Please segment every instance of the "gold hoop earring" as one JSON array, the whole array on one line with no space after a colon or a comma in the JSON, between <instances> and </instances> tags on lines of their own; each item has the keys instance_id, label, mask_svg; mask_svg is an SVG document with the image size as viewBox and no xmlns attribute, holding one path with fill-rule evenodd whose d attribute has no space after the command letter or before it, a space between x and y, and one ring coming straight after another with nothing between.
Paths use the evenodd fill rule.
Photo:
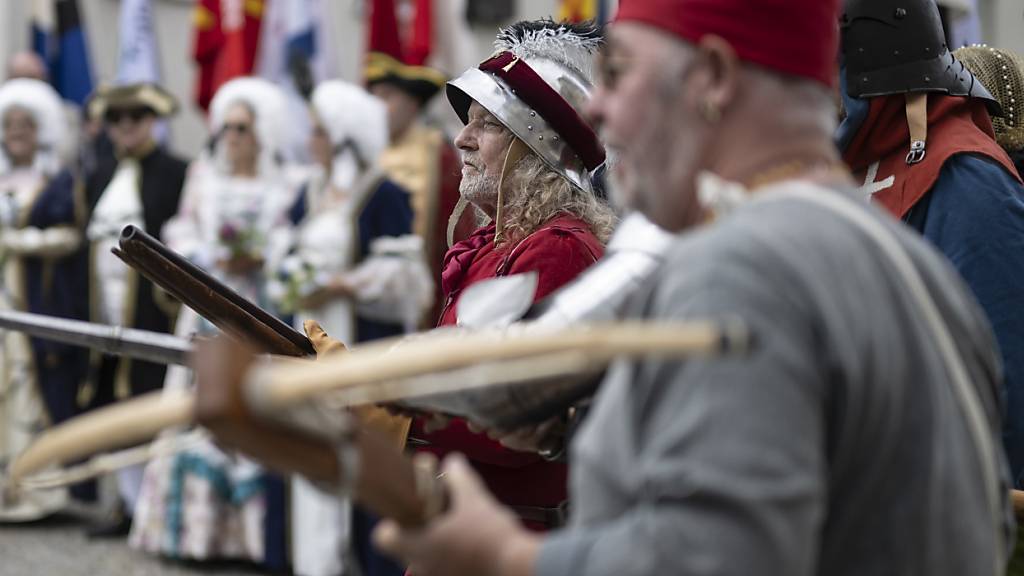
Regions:
<instances>
[{"instance_id":1,"label":"gold hoop earring","mask_svg":"<svg viewBox=\"0 0 1024 576\"><path fill-rule=\"evenodd\" d=\"M707 122L711 124L717 124L721 118L721 112L720 107L709 100L703 100L699 107L700 113Z\"/></svg>"}]
</instances>

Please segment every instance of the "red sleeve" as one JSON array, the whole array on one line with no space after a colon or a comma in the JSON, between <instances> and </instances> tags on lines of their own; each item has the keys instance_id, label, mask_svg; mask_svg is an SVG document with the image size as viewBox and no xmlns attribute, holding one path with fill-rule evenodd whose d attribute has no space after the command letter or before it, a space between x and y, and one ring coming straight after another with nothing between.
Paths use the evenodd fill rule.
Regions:
<instances>
[{"instance_id":1,"label":"red sleeve","mask_svg":"<svg viewBox=\"0 0 1024 576\"><path fill-rule=\"evenodd\" d=\"M432 445L425 447L425 451L434 452L440 459L452 452L457 451L467 456L470 460L508 468L522 467L542 461L541 457L535 453L523 452L509 449L484 434L478 434L470 431L465 420L457 417L444 429L428 434L422 433L422 418L416 418L413 423L412 436L424 439Z\"/></svg>"},{"instance_id":2,"label":"red sleeve","mask_svg":"<svg viewBox=\"0 0 1024 576\"><path fill-rule=\"evenodd\" d=\"M525 240L515 250L508 273L510 275L534 271L538 273L538 285L534 300L539 301L571 281L587 268L594 264L602 255L603 249L595 237L588 232L575 229L551 228L542 230Z\"/></svg>"},{"instance_id":3,"label":"red sleeve","mask_svg":"<svg viewBox=\"0 0 1024 576\"><path fill-rule=\"evenodd\" d=\"M600 258L604 249L597 239L587 231L577 227L552 227L537 232L522 242L510 256L509 275L536 271L539 276L535 301L539 301L571 281ZM444 448L444 452L455 450L462 452L472 460L503 467L521 467L541 461L540 456L508 449L484 435L475 434L469 431L464 421L456 419L447 429L422 437Z\"/></svg>"}]
</instances>

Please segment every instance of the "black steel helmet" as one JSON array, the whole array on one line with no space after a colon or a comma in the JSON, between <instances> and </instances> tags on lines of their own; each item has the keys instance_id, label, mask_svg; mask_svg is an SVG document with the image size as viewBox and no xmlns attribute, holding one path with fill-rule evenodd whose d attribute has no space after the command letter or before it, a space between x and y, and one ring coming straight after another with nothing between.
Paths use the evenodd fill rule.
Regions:
<instances>
[{"instance_id":1,"label":"black steel helmet","mask_svg":"<svg viewBox=\"0 0 1024 576\"><path fill-rule=\"evenodd\" d=\"M892 94L940 92L955 96L966 96L985 100L991 113L998 116L1002 114L999 105L989 92L950 52L947 46L938 9L934 0L846 0L840 23L842 39L841 49L844 61L848 94L855 98L867 98Z\"/></svg>"}]
</instances>

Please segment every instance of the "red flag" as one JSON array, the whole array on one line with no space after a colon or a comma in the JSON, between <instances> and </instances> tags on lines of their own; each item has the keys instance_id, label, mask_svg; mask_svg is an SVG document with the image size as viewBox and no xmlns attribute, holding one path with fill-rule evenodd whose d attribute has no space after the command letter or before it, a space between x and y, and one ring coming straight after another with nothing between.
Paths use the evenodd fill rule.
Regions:
<instances>
[{"instance_id":1,"label":"red flag","mask_svg":"<svg viewBox=\"0 0 1024 576\"><path fill-rule=\"evenodd\" d=\"M410 31L404 52L406 64L418 66L424 65L431 54L432 44L432 0L415 0L415 15L409 27Z\"/></svg>"},{"instance_id":2,"label":"red flag","mask_svg":"<svg viewBox=\"0 0 1024 576\"><path fill-rule=\"evenodd\" d=\"M245 0L244 5L244 23L243 34L244 60L245 74L251 74L255 67L258 54L261 26L266 4L266 0Z\"/></svg>"},{"instance_id":3,"label":"red flag","mask_svg":"<svg viewBox=\"0 0 1024 576\"><path fill-rule=\"evenodd\" d=\"M384 53L402 62L402 50L398 27L398 22L394 0L370 0L368 12L368 51Z\"/></svg>"},{"instance_id":4,"label":"red flag","mask_svg":"<svg viewBox=\"0 0 1024 576\"><path fill-rule=\"evenodd\" d=\"M195 38L193 58L198 67L195 102L205 111L219 87L232 78L250 74L255 62L263 10L263 0L198 0L194 14Z\"/></svg>"},{"instance_id":5,"label":"red flag","mask_svg":"<svg viewBox=\"0 0 1024 576\"><path fill-rule=\"evenodd\" d=\"M193 59L198 66L195 99L198 105L203 109L207 109L214 92L214 69L221 47L224 43L224 36L221 26L220 15L221 0L198 0L194 12L194 25L195 31L193 53Z\"/></svg>"},{"instance_id":6,"label":"red flag","mask_svg":"<svg viewBox=\"0 0 1024 576\"><path fill-rule=\"evenodd\" d=\"M433 43L433 0L369 0L368 19L368 51L384 53L403 63L411 65L423 65L430 56Z\"/></svg>"},{"instance_id":7,"label":"red flag","mask_svg":"<svg viewBox=\"0 0 1024 576\"><path fill-rule=\"evenodd\" d=\"M594 0L562 0L559 10L558 17L558 21L576 23L597 18L598 16L598 2Z\"/></svg>"}]
</instances>

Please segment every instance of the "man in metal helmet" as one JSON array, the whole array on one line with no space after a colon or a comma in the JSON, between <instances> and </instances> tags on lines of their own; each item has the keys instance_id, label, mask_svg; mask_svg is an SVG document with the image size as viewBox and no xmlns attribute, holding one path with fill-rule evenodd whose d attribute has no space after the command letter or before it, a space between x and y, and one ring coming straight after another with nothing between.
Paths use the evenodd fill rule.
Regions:
<instances>
[{"instance_id":1,"label":"man in metal helmet","mask_svg":"<svg viewBox=\"0 0 1024 576\"><path fill-rule=\"evenodd\" d=\"M461 199L491 221L448 251L442 270L442 290L446 300L438 325L464 323L457 314L460 295L476 282L500 276L535 272L537 283L534 300L542 299L574 278L601 257L614 220L611 210L595 196L591 175L606 159L602 144L582 114L591 92L591 55L600 43L599 31L592 24L570 25L545 20L518 23L501 30L495 43L496 54L447 84L447 97L465 126L454 142L462 155ZM513 451L468 430L466 423L457 419L442 430L430 431L419 418L413 423L412 436L428 445L424 448L440 457L454 451L465 452L501 501L514 507L520 518L537 529L558 524L561 504L566 500L566 468L562 463L545 462L539 455Z\"/></svg>"},{"instance_id":2,"label":"man in metal helmet","mask_svg":"<svg viewBox=\"0 0 1024 576\"><path fill-rule=\"evenodd\" d=\"M995 330L1003 356L1009 416L1004 423L1004 440L1016 484L1020 487L1024 474L1024 292L1019 288L1024 280L1024 188L1011 160L994 139L992 115L1016 122L1024 110L1012 100L1002 108L976 77L949 52L934 0L847 0L841 20L842 96L847 114L838 132L838 144L867 196L923 234L949 258L978 298Z\"/></svg>"}]
</instances>

